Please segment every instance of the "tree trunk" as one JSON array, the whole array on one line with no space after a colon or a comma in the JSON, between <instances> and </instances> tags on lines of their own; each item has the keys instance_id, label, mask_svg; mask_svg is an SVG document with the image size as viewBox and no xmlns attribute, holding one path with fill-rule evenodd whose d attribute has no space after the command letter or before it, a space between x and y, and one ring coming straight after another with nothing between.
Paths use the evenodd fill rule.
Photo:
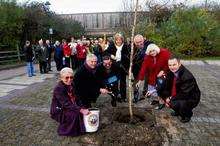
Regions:
<instances>
[{"instance_id":1,"label":"tree trunk","mask_svg":"<svg viewBox=\"0 0 220 146\"><path fill-rule=\"evenodd\" d=\"M131 43L131 47L130 60L129 75L128 79L129 78L128 86L129 88L129 108L130 118L132 122L133 117L132 102L133 96L134 96L133 92L132 77L132 71L133 61L134 47L134 43L133 38L134 40L134 35L136 24L137 14L138 4L138 0L136 0L135 11L133 24L132 28Z\"/></svg>"}]
</instances>

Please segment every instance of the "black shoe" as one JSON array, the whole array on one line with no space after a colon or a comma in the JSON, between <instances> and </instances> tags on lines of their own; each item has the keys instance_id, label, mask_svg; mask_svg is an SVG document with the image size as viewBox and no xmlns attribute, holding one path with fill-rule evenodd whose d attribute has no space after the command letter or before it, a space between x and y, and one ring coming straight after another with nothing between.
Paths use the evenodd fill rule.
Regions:
<instances>
[{"instance_id":1,"label":"black shoe","mask_svg":"<svg viewBox=\"0 0 220 146\"><path fill-rule=\"evenodd\" d=\"M127 102L126 98L122 98L122 102Z\"/></svg>"},{"instance_id":2,"label":"black shoe","mask_svg":"<svg viewBox=\"0 0 220 146\"><path fill-rule=\"evenodd\" d=\"M120 98L117 99L118 102L122 103L122 99Z\"/></svg>"},{"instance_id":3,"label":"black shoe","mask_svg":"<svg viewBox=\"0 0 220 146\"><path fill-rule=\"evenodd\" d=\"M154 108L157 110L160 110L165 107L165 104L160 104Z\"/></svg>"},{"instance_id":4,"label":"black shoe","mask_svg":"<svg viewBox=\"0 0 220 146\"><path fill-rule=\"evenodd\" d=\"M177 112L173 111L169 114L171 114L171 116L179 116L179 114Z\"/></svg>"},{"instance_id":5,"label":"black shoe","mask_svg":"<svg viewBox=\"0 0 220 146\"><path fill-rule=\"evenodd\" d=\"M159 104L159 101L155 100L154 100L150 102L150 105L154 105Z\"/></svg>"},{"instance_id":6,"label":"black shoe","mask_svg":"<svg viewBox=\"0 0 220 146\"><path fill-rule=\"evenodd\" d=\"M145 96L146 96L147 92L145 89L143 92L142 90L142 95Z\"/></svg>"},{"instance_id":7,"label":"black shoe","mask_svg":"<svg viewBox=\"0 0 220 146\"><path fill-rule=\"evenodd\" d=\"M139 100L135 98L133 99L133 103L137 103Z\"/></svg>"},{"instance_id":8,"label":"black shoe","mask_svg":"<svg viewBox=\"0 0 220 146\"><path fill-rule=\"evenodd\" d=\"M112 100L111 103L112 107L116 107L117 106L116 101L117 100Z\"/></svg>"},{"instance_id":9,"label":"black shoe","mask_svg":"<svg viewBox=\"0 0 220 146\"><path fill-rule=\"evenodd\" d=\"M181 117L180 121L183 123L186 123L190 121L192 119L189 117Z\"/></svg>"},{"instance_id":10,"label":"black shoe","mask_svg":"<svg viewBox=\"0 0 220 146\"><path fill-rule=\"evenodd\" d=\"M146 95L146 98L150 98L151 96L150 95Z\"/></svg>"},{"instance_id":11,"label":"black shoe","mask_svg":"<svg viewBox=\"0 0 220 146\"><path fill-rule=\"evenodd\" d=\"M142 96L139 100L140 101L145 99L146 98Z\"/></svg>"}]
</instances>

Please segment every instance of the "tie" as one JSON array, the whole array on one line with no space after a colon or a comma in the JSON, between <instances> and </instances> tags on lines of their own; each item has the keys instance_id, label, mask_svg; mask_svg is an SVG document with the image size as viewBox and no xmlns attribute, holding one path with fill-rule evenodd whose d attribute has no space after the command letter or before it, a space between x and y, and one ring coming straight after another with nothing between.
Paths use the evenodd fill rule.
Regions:
<instances>
[{"instance_id":1,"label":"tie","mask_svg":"<svg viewBox=\"0 0 220 146\"><path fill-rule=\"evenodd\" d=\"M171 96L174 97L176 96L176 83L177 77L174 75L172 89Z\"/></svg>"}]
</instances>

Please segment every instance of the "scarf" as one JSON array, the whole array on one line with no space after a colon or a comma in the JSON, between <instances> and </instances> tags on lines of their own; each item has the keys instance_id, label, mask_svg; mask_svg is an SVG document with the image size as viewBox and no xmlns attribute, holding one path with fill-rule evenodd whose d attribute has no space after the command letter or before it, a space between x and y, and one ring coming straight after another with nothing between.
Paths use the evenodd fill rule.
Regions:
<instances>
[{"instance_id":1,"label":"scarf","mask_svg":"<svg viewBox=\"0 0 220 146\"><path fill-rule=\"evenodd\" d=\"M116 62L121 61L121 52L123 45L123 44L120 46L116 46L117 51L116 52Z\"/></svg>"},{"instance_id":2,"label":"scarf","mask_svg":"<svg viewBox=\"0 0 220 146\"><path fill-rule=\"evenodd\" d=\"M71 85L67 85L67 90L68 96L73 104L74 102L75 104L75 97L73 93L73 86Z\"/></svg>"}]
</instances>

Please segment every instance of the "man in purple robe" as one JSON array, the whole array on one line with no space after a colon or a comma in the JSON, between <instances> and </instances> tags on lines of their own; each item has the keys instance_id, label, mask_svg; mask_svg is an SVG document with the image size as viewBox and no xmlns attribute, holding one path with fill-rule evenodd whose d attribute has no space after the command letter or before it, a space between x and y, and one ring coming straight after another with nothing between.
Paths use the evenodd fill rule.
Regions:
<instances>
[{"instance_id":1,"label":"man in purple robe","mask_svg":"<svg viewBox=\"0 0 220 146\"><path fill-rule=\"evenodd\" d=\"M74 91L73 78L73 72L71 68L65 67L60 71L60 75L61 81L59 82L58 83L54 89L50 112L51 116L51 118L55 120L59 123L58 130L57 130L59 135L62 136L77 136L81 135L85 133L85 128L83 120L83 115L85 115L89 114L89 110L85 108L84 107L81 102L75 95Z\"/></svg>"}]
</instances>

